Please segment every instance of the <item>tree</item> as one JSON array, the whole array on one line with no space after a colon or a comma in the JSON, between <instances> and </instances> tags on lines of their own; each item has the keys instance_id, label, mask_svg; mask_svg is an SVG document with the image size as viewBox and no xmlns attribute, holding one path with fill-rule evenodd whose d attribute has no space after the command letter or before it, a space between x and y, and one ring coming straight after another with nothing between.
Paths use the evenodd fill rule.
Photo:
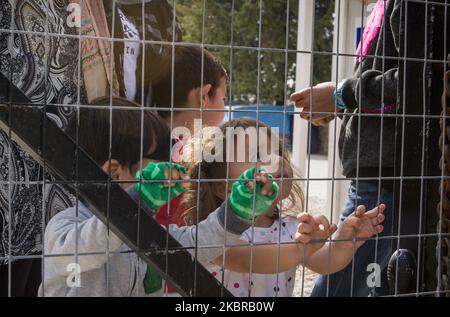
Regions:
<instances>
[{"instance_id":1,"label":"tree","mask_svg":"<svg viewBox=\"0 0 450 317\"><path fill-rule=\"evenodd\" d=\"M246 103L255 103L258 97L261 104L283 105L295 88L296 56L295 52L286 53L286 48L296 51L297 45L298 19L298 0L176 0L175 4L178 18L182 25L184 41L192 43L204 43L209 50L220 59L229 72L231 79L231 97L233 102ZM316 0L316 9L315 48L321 50L332 51L332 13L334 9L334 0ZM316 55L314 59L314 74L314 79L323 81L323 77L331 71L331 59L321 55ZM260 12L262 23L260 27ZM325 80L329 80L331 76L329 75ZM234 48L230 49L231 44Z\"/></svg>"},{"instance_id":2,"label":"tree","mask_svg":"<svg viewBox=\"0 0 450 317\"><path fill-rule=\"evenodd\" d=\"M334 24L334 20L335 0L316 0L315 5L315 26L314 43L315 45L314 50L317 52L326 52L331 53L333 48ZM314 64L313 66L314 72L313 76L315 84L332 80L331 76L332 54L314 54Z\"/></svg>"}]
</instances>

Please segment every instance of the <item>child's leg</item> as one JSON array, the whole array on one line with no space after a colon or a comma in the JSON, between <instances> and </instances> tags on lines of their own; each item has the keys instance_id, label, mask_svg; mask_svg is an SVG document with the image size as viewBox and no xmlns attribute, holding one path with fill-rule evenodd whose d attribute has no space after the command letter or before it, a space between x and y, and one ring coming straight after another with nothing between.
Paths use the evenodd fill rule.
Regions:
<instances>
[{"instance_id":1,"label":"child's leg","mask_svg":"<svg viewBox=\"0 0 450 317\"><path fill-rule=\"evenodd\" d=\"M329 297L354 296L368 296L373 293L375 283L373 281L374 264L379 265L380 274L386 267L392 252L391 248L392 244L392 239L380 239L377 241L373 240L367 241L364 245L359 248L354 257L354 261L347 266L344 270L327 276L320 276L316 283L311 296L320 297L331 296ZM379 236L391 236L393 227L392 225L393 195L391 190L382 188L380 196L378 192L378 184L375 182L370 182L358 181L358 196L356 193L356 182L353 181L350 187L346 204L340 220L341 222L356 209L357 205L365 205L368 209L373 208L379 203L385 203L386 207L385 211L384 232ZM384 295L381 288L376 287L375 291L377 295ZM375 257L375 249L376 251L376 260Z\"/></svg>"}]
</instances>

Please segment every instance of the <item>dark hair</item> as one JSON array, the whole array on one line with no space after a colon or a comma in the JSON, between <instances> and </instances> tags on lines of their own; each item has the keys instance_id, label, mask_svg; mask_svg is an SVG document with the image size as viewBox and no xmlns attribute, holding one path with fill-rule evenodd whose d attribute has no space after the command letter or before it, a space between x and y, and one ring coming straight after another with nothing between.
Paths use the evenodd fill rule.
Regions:
<instances>
[{"instance_id":1,"label":"dark hair","mask_svg":"<svg viewBox=\"0 0 450 317\"><path fill-rule=\"evenodd\" d=\"M209 51L194 46L183 47L178 46L174 48L175 54L173 72L173 89L174 93L173 108L180 108L184 106L188 97L190 91L202 85L202 54L203 56L203 85L211 84L212 88L209 95L213 97L222 79L227 78L226 71L218 59L216 59ZM163 58L159 72L155 72L153 83L153 106L161 108L171 108L172 102L172 49L169 54ZM167 118L171 111L161 110L157 112L164 118Z\"/></svg>"},{"instance_id":2,"label":"dark hair","mask_svg":"<svg viewBox=\"0 0 450 317\"><path fill-rule=\"evenodd\" d=\"M79 125L76 114L72 117L66 130L67 134L76 140L77 126L78 124L78 144L83 149L100 165L109 160L109 149L111 152L111 158L117 160L121 164L130 168L141 160L141 145L143 150L143 158L148 158L156 160L169 160L170 150L170 130L167 124L153 111L145 110L143 114L143 127L141 130L142 113L139 109L139 105L122 98L114 97L112 100L112 117L110 117L110 109L106 108L94 108L84 107L80 109L79 118ZM102 97L95 100L91 103L94 106L110 106L110 97ZM111 143L111 150L110 148L110 125L112 130ZM136 110L125 108L137 108Z\"/></svg>"}]
</instances>

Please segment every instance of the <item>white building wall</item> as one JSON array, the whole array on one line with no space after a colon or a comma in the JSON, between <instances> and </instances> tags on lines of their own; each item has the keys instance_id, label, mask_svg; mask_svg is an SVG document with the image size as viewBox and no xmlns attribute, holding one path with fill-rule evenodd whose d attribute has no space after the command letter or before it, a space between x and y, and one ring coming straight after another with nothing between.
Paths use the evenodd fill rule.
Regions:
<instances>
[{"instance_id":1,"label":"white building wall","mask_svg":"<svg viewBox=\"0 0 450 317\"><path fill-rule=\"evenodd\" d=\"M363 22L365 24L376 0L335 0L335 21L333 51L335 54L333 58L332 69L332 80L337 83L343 79L353 76L354 61L355 57L346 55L355 54L357 45L357 28L361 27ZM328 182L327 195L327 210L332 213L333 222L337 221L345 203L346 196L350 181L336 181L334 182ZM329 135L328 166L328 174L330 178L342 178L340 161L338 151L338 139L340 128L340 118L330 123ZM360 19L363 13L365 18Z\"/></svg>"},{"instance_id":2,"label":"white building wall","mask_svg":"<svg viewBox=\"0 0 450 317\"><path fill-rule=\"evenodd\" d=\"M298 115L294 116L293 147L292 159L294 164L297 168L303 177L307 177L306 169L306 165L308 141L309 136L308 129L308 122L304 120ZM313 17L314 13L313 0L299 0L299 14L297 51L310 52L312 51ZM312 59L310 53L297 53L296 82L296 91L303 89L307 87L311 86L311 65Z\"/></svg>"},{"instance_id":3,"label":"white building wall","mask_svg":"<svg viewBox=\"0 0 450 317\"><path fill-rule=\"evenodd\" d=\"M365 23L372 7L376 0L335 0L335 24L333 50L332 75L330 80L338 82L353 75L354 57L340 55L356 54L357 28L361 26L361 20ZM311 81L312 43L314 8L314 0L299 0L298 48L297 59L296 91L312 85ZM293 163L297 166L303 177L310 177L307 167L307 150L309 134L308 122L296 115L294 119L293 144ZM349 181L327 181L327 186L327 201L325 213L336 223L344 205ZM329 132L328 169L328 178L342 178L340 162L338 152L338 139L340 127L340 119L331 122ZM360 17L364 11L364 19Z\"/></svg>"}]
</instances>

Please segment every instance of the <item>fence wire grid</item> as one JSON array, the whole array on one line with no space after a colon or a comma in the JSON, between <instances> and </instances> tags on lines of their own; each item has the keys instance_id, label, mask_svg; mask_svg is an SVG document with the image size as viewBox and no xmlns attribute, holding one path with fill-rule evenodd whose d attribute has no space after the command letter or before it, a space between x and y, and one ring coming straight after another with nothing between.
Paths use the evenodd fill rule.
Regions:
<instances>
[{"instance_id":1,"label":"fence wire grid","mask_svg":"<svg viewBox=\"0 0 450 317\"><path fill-rule=\"evenodd\" d=\"M235 296L239 297L374 296L450 296L450 218L448 101L450 97L449 0L441 0L49 0L0 0L0 296ZM272 176L243 173L262 166ZM358 205L364 205L368 214L355 216ZM327 232L327 222L337 224L337 233ZM299 236L312 238L306 244L299 242Z\"/></svg>"}]
</instances>

